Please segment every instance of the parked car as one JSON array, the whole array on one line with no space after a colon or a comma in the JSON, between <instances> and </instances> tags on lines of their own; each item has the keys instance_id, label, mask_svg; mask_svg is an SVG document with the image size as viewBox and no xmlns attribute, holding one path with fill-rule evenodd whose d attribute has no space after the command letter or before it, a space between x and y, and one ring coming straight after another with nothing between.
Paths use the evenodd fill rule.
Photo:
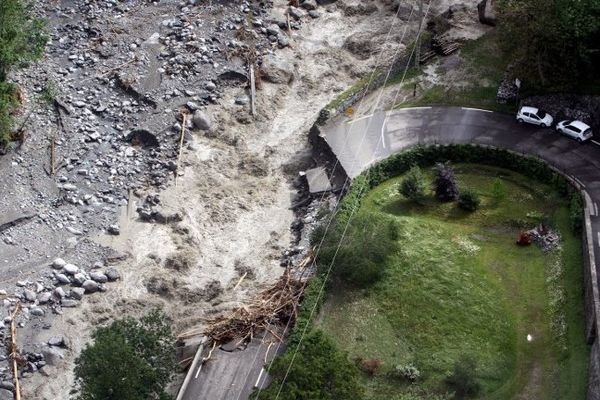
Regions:
<instances>
[{"instance_id":1,"label":"parked car","mask_svg":"<svg viewBox=\"0 0 600 400\"><path fill-rule=\"evenodd\" d=\"M556 130L561 133L582 142L589 140L593 137L593 134L590 126L578 120L567 120L559 122L556 126Z\"/></svg>"},{"instance_id":2,"label":"parked car","mask_svg":"<svg viewBox=\"0 0 600 400\"><path fill-rule=\"evenodd\" d=\"M543 127L550 127L553 122L553 117L544 111L534 107L524 106L518 111L516 118L519 123L524 123L524 122L536 125Z\"/></svg>"}]
</instances>

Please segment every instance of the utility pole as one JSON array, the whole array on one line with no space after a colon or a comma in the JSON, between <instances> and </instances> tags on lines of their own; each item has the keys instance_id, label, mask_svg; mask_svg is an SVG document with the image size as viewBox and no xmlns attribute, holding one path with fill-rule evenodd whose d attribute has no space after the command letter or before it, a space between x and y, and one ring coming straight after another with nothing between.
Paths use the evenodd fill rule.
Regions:
<instances>
[{"instance_id":1,"label":"utility pole","mask_svg":"<svg viewBox=\"0 0 600 400\"><path fill-rule=\"evenodd\" d=\"M423 25L423 4L424 0L419 0L419 25L416 43L415 62L415 66L418 70L420 66L421 50L421 36Z\"/></svg>"}]
</instances>

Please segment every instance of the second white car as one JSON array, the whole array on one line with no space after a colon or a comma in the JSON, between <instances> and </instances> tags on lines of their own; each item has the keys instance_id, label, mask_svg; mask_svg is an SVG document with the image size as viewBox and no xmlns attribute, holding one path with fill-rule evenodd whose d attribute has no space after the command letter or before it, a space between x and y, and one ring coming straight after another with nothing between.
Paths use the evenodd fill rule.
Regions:
<instances>
[{"instance_id":1,"label":"second white car","mask_svg":"<svg viewBox=\"0 0 600 400\"><path fill-rule=\"evenodd\" d=\"M589 140L593 137L593 134L590 126L578 120L567 120L559 122L556 126L556 130L561 133L582 142Z\"/></svg>"}]
</instances>

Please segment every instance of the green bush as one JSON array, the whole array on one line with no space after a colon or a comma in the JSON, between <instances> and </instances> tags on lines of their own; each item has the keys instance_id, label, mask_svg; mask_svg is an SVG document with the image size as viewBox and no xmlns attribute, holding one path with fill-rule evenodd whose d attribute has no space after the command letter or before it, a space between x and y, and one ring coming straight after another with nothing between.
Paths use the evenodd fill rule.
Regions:
<instances>
[{"instance_id":1,"label":"green bush","mask_svg":"<svg viewBox=\"0 0 600 400\"><path fill-rule=\"evenodd\" d=\"M412 201L419 202L425 197L427 185L425 178L421 170L418 166L413 166L408 172L404 178L401 182L398 189L401 195L408 199Z\"/></svg>"},{"instance_id":2,"label":"green bush","mask_svg":"<svg viewBox=\"0 0 600 400\"><path fill-rule=\"evenodd\" d=\"M481 385L477 379L477 368L476 361L472 358L467 356L463 356L455 363L453 372L449 375L447 377L445 381L450 390L453 390L458 398L473 397L477 396L481 390Z\"/></svg>"},{"instance_id":3,"label":"green bush","mask_svg":"<svg viewBox=\"0 0 600 400\"><path fill-rule=\"evenodd\" d=\"M405 365L396 365L392 372L392 376L398 379L402 380L406 380L412 382L414 382L420 378L421 372L412 364Z\"/></svg>"},{"instance_id":4,"label":"green bush","mask_svg":"<svg viewBox=\"0 0 600 400\"><path fill-rule=\"evenodd\" d=\"M354 217L349 223L337 223L329 230L320 250L318 261L319 268L322 274L327 274L330 268L334 275L349 283L359 287L365 287L381 279L385 272L386 259L397 251L398 247L397 241L399 234L396 224L386 216L371 217L360 216Z\"/></svg>"},{"instance_id":5,"label":"green bush","mask_svg":"<svg viewBox=\"0 0 600 400\"><path fill-rule=\"evenodd\" d=\"M459 194L458 186L456 180L453 168L448 161L444 163L436 163L434 170L435 177L434 178L434 189L436 196L440 201L445 202L453 201L457 199Z\"/></svg>"},{"instance_id":6,"label":"green bush","mask_svg":"<svg viewBox=\"0 0 600 400\"><path fill-rule=\"evenodd\" d=\"M494 181L492 189L491 196L493 200L493 205L497 206L505 199L507 194L506 192L506 188L502 180L498 178L497 177Z\"/></svg>"},{"instance_id":7,"label":"green bush","mask_svg":"<svg viewBox=\"0 0 600 400\"><path fill-rule=\"evenodd\" d=\"M0 0L0 147L4 147L10 141L13 122L12 114L17 104L15 93L15 87L11 84L6 82L8 73L13 66L18 66L41 57L47 39L44 32L44 22L32 16L30 11L31 7L19 0Z\"/></svg>"},{"instance_id":8,"label":"green bush","mask_svg":"<svg viewBox=\"0 0 600 400\"><path fill-rule=\"evenodd\" d=\"M480 205L481 201L479 195L474 191L468 189L461 192L459 196L458 203L459 208L468 212L472 212L478 209Z\"/></svg>"},{"instance_id":9,"label":"green bush","mask_svg":"<svg viewBox=\"0 0 600 400\"><path fill-rule=\"evenodd\" d=\"M572 229L575 234L581 234L583 227L584 222L583 218L584 212L584 204L583 199L580 193L575 193L571 196L570 203L570 217L571 225Z\"/></svg>"},{"instance_id":10,"label":"green bush","mask_svg":"<svg viewBox=\"0 0 600 400\"><path fill-rule=\"evenodd\" d=\"M133 400L166 399L170 397L163 391L170 381L176 367L175 359L174 338L164 315L156 309L138 320L129 317L113 322L110 326L98 328L93 335L94 342L85 347L75 362L75 374L79 392L78 400Z\"/></svg>"},{"instance_id":11,"label":"green bush","mask_svg":"<svg viewBox=\"0 0 600 400\"><path fill-rule=\"evenodd\" d=\"M347 354L339 351L332 340L319 331L314 331L304 338L297 351L291 351L276 359L269 371L273 379L272 383L267 389L260 392L260 398L256 392L250 398L254 400L258 399L265 400L294 400L303 399L336 400L345 399L362 400L364 396L363 390L359 383L359 370L348 359ZM281 384L285 378L285 384Z\"/></svg>"}]
</instances>

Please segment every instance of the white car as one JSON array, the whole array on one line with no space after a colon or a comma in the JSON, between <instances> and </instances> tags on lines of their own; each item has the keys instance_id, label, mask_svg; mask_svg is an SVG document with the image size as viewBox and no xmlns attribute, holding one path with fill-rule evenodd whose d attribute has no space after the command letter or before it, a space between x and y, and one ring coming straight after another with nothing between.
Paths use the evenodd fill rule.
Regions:
<instances>
[{"instance_id":1,"label":"white car","mask_svg":"<svg viewBox=\"0 0 600 400\"><path fill-rule=\"evenodd\" d=\"M581 142L589 140L593 137L593 134L590 126L578 120L566 120L558 123L556 127L557 131L575 139Z\"/></svg>"},{"instance_id":2,"label":"white car","mask_svg":"<svg viewBox=\"0 0 600 400\"><path fill-rule=\"evenodd\" d=\"M553 117L547 113L539 109L534 107L524 106L518 111L516 118L519 123L524 123L524 122L540 126L541 127L550 127L553 122Z\"/></svg>"}]
</instances>

